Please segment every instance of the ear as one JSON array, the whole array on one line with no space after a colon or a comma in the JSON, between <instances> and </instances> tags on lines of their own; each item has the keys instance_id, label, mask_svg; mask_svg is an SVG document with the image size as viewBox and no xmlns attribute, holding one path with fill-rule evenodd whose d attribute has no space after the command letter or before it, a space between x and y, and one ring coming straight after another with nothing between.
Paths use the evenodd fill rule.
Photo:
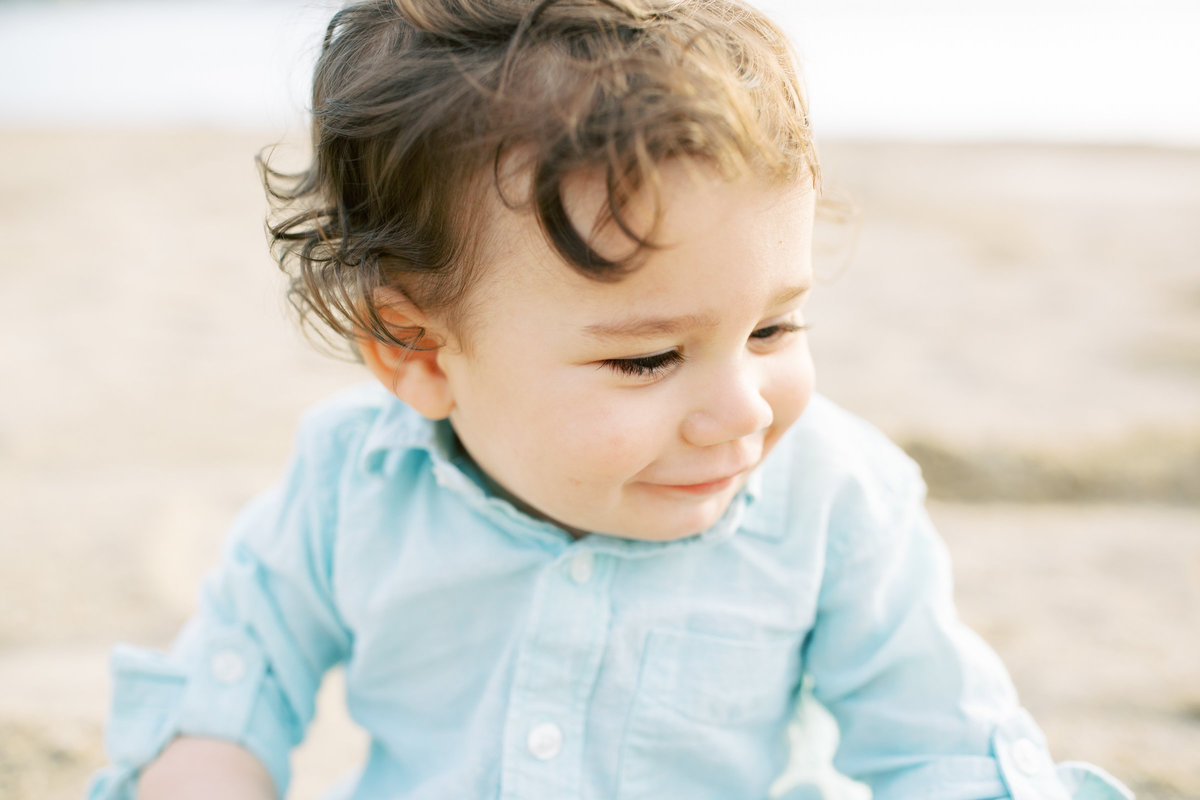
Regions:
<instances>
[{"instance_id":1,"label":"ear","mask_svg":"<svg viewBox=\"0 0 1200 800\"><path fill-rule=\"evenodd\" d=\"M448 380L438 361L439 349L443 343L430 330L430 321L408 298L394 290L378 290L375 298L380 316L384 322L399 338L416 340L411 347L384 342L365 332L359 336L357 344L364 363L377 379L403 402L428 419L439 420L448 417L455 406Z\"/></svg>"}]
</instances>

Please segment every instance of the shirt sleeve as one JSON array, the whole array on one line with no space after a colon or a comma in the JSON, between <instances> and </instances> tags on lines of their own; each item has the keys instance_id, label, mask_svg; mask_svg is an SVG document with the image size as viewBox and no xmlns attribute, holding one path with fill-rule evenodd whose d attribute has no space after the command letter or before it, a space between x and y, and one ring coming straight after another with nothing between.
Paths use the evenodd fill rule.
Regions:
<instances>
[{"instance_id":1,"label":"shirt sleeve","mask_svg":"<svg viewBox=\"0 0 1200 800\"><path fill-rule=\"evenodd\" d=\"M216 738L243 745L260 759L271 774L280 797L285 795L290 779L289 756L313 718L315 696L324 673L348 654L351 638L332 601L333 532L335 527L340 468L345 449L334 432L310 430L303 429L285 479L276 488L254 502L236 519L219 568L205 581L197 614L187 623L168 654L125 646L116 647L111 660L113 696L105 740L111 766L96 775L89 789L88 800L135 800L137 775L175 738L182 735Z\"/></svg>"},{"instance_id":2,"label":"shirt sleeve","mask_svg":"<svg viewBox=\"0 0 1200 800\"><path fill-rule=\"evenodd\" d=\"M877 800L922 798L926 800L1132 800L1132 794L1113 777L1087 764L1053 764L1043 734L1019 703L1007 672L991 648L959 621L953 605L949 558L924 509L924 486L917 477L888 497L856 486L849 488L831 516L827 562L814 629L805 646L805 662L813 681L814 695L835 717L842 737L833 764L842 773L868 785Z\"/></svg>"}]
</instances>

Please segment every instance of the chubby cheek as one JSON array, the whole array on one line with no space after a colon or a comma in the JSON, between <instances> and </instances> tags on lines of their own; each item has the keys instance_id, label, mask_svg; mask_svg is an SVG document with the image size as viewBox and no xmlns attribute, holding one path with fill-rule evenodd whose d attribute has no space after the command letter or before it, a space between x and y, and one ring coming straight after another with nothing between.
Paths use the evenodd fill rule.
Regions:
<instances>
[{"instance_id":1,"label":"chubby cheek","mask_svg":"<svg viewBox=\"0 0 1200 800\"><path fill-rule=\"evenodd\" d=\"M789 363L789 368L781 371L774 377L768 389L768 401L772 408L774 420L766 444L769 448L795 423L810 402L814 389L814 371L811 356L806 346L797 352L794 360Z\"/></svg>"},{"instance_id":2,"label":"chubby cheek","mask_svg":"<svg viewBox=\"0 0 1200 800\"><path fill-rule=\"evenodd\" d=\"M569 413L561 414L551 428L551 437L564 457L563 474L572 485L617 488L647 466L654 458L655 435L649 422L653 417L619 409L611 404L599 402L594 398L577 398Z\"/></svg>"}]
</instances>

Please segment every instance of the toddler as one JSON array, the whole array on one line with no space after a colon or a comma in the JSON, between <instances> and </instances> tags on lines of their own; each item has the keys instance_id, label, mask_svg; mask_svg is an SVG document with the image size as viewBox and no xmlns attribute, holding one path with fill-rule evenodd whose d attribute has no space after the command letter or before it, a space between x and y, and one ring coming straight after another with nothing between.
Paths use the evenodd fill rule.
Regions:
<instances>
[{"instance_id":1,"label":"toddler","mask_svg":"<svg viewBox=\"0 0 1200 800\"><path fill-rule=\"evenodd\" d=\"M271 798L287 794L290 751L303 737L323 674L342 664L349 713L370 735L369 757L338 797L419 800L754 800L821 797L817 785L785 779L802 682L838 723L835 767L884 798L1057 800L1131 798L1117 781L1087 764L1054 764L994 654L955 619L946 555L923 510L923 486L915 465L875 430L816 394L802 311L812 288L811 233L821 178L795 61L782 32L740 0L367 0L340 10L329 26L315 73L312 166L294 177L264 167L268 189L285 213L269 229L297 309L355 352L377 381L334 398L305 416L284 480L240 514L218 570L206 581L199 609L167 655L123 647L113 655L114 700L107 740L112 764L92 782L91 799Z\"/></svg>"}]
</instances>

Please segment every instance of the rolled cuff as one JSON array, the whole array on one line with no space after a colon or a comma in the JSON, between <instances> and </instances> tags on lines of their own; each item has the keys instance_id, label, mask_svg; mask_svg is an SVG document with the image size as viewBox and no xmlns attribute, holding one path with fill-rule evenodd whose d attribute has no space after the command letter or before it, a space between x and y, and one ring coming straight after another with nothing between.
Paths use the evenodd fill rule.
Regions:
<instances>
[{"instance_id":1,"label":"rolled cuff","mask_svg":"<svg viewBox=\"0 0 1200 800\"><path fill-rule=\"evenodd\" d=\"M1022 710L997 727L992 744L994 755L999 765L1001 777L1012 800L1133 800L1133 794L1120 781L1097 767L1078 762L1071 762L1055 765L1047 749L1044 736L1026 711Z\"/></svg>"},{"instance_id":2,"label":"rolled cuff","mask_svg":"<svg viewBox=\"0 0 1200 800\"><path fill-rule=\"evenodd\" d=\"M302 734L273 679L259 647L246 632L230 628L206 638L203 657L187 668L159 652L119 645L114 651L110 663L113 680L112 708L105 738L106 747L113 766L97 774L89 789L88 800L134 800L138 775L177 736L192 736L224 740L245 747L265 765L280 796L285 795L290 779L289 751Z\"/></svg>"},{"instance_id":3,"label":"rolled cuff","mask_svg":"<svg viewBox=\"0 0 1200 800\"><path fill-rule=\"evenodd\" d=\"M995 727L991 739L991 755L940 757L915 768L897 770L888 776L871 782L875 800L908 800L919 797L923 800L1115 800L1133 800L1134 796L1120 781L1097 767L1079 762L1068 762L1056 765L1049 754L1044 736L1027 711L1019 709Z\"/></svg>"},{"instance_id":4,"label":"rolled cuff","mask_svg":"<svg viewBox=\"0 0 1200 800\"><path fill-rule=\"evenodd\" d=\"M1072 800L1135 800L1133 792L1116 778L1104 770L1091 764L1080 762L1063 762L1056 767L1059 778L1071 793Z\"/></svg>"}]
</instances>

